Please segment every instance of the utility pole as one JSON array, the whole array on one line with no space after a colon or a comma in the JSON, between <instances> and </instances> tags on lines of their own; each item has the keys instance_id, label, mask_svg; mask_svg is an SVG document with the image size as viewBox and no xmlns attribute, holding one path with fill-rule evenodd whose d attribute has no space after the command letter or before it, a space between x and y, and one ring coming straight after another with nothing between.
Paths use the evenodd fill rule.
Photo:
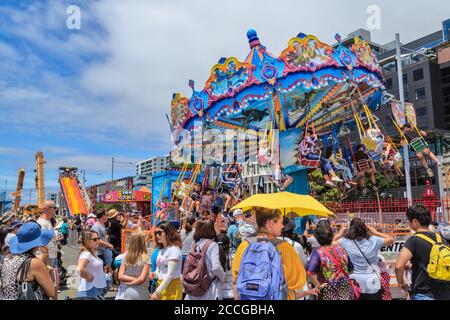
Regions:
<instances>
[{"instance_id":1,"label":"utility pole","mask_svg":"<svg viewBox=\"0 0 450 320\"><path fill-rule=\"evenodd\" d=\"M114 179L113 177L114 173L114 157L112 157L112 166L111 177L111 181L115 180Z\"/></svg>"},{"instance_id":2,"label":"utility pole","mask_svg":"<svg viewBox=\"0 0 450 320\"><path fill-rule=\"evenodd\" d=\"M395 37L397 58L397 65L399 88L399 94L402 110L405 110L405 98L404 94L403 73L403 69L401 55L401 51L400 34L396 33ZM406 141L403 146L404 154L404 161L407 195L408 205L412 205L412 193L410 172L409 149L409 145Z\"/></svg>"}]
</instances>

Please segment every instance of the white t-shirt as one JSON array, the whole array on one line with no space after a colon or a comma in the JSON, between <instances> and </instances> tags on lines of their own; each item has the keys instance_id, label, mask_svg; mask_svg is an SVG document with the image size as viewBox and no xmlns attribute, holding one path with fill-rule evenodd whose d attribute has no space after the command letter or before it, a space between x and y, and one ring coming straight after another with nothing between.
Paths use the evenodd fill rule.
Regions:
<instances>
[{"instance_id":1,"label":"white t-shirt","mask_svg":"<svg viewBox=\"0 0 450 320\"><path fill-rule=\"evenodd\" d=\"M50 241L47 246L49 254L49 259L56 259L57 257L57 253L58 249L55 241L57 238L57 232L54 230L50 221L42 217L40 217L37 221L37 222L41 227L42 230L50 230L54 232L54 236L53 237Z\"/></svg>"},{"instance_id":2,"label":"white t-shirt","mask_svg":"<svg viewBox=\"0 0 450 320\"><path fill-rule=\"evenodd\" d=\"M8 233L5 239L5 246L8 246L9 248L9 244L11 240L15 237L16 237L16 234L12 233Z\"/></svg>"},{"instance_id":3,"label":"white t-shirt","mask_svg":"<svg viewBox=\"0 0 450 320\"><path fill-rule=\"evenodd\" d=\"M173 278L173 279L177 279L181 277L182 271L182 260L181 249L175 246L171 246L166 248L159 251L157 258L157 267L159 268L159 272L158 279L163 280L168 273L168 261L173 260L177 260L177 264Z\"/></svg>"},{"instance_id":4,"label":"white t-shirt","mask_svg":"<svg viewBox=\"0 0 450 320\"><path fill-rule=\"evenodd\" d=\"M86 279L79 277L81 278L79 286L78 291L86 291L91 289L94 287L98 289L102 289L106 287L106 276L103 270L103 261L99 258L93 255L88 251L84 251L80 254L78 262L79 260L84 259L88 260L88 264L86 266L86 271L93 275L94 279L92 282L88 282Z\"/></svg>"}]
</instances>

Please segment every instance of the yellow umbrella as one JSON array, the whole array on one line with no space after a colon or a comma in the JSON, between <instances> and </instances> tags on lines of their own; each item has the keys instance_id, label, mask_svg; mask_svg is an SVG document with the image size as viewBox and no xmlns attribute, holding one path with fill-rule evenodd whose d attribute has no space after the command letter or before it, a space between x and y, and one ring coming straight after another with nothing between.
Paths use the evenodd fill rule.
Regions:
<instances>
[{"instance_id":1,"label":"yellow umbrella","mask_svg":"<svg viewBox=\"0 0 450 320\"><path fill-rule=\"evenodd\" d=\"M282 193L266 194L258 194L251 197L234 206L231 210L240 209L247 211L255 207L260 207L274 210L278 209L284 214L293 212L299 216L313 215L327 217L335 215L322 204L313 197L306 195L300 195L287 192L280 192Z\"/></svg>"}]
</instances>

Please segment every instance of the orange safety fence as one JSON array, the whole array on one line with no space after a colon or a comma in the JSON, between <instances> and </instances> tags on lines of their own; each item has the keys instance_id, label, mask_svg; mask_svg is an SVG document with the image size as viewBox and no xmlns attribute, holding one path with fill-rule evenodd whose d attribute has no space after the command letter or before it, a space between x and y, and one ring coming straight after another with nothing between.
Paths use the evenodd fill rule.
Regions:
<instances>
[{"instance_id":1,"label":"orange safety fence","mask_svg":"<svg viewBox=\"0 0 450 320\"><path fill-rule=\"evenodd\" d=\"M397 219L403 223L407 223L406 212L410 204L416 204L424 205L429 211L432 216L433 221L438 222L449 222L450 204L450 199L431 199L423 198L413 199L409 204L408 200L403 198L395 199L388 198L379 200L369 199L354 201L326 202L323 204L328 207L331 211L335 213L337 222L348 222L355 218L361 218L367 223L380 223L395 224Z\"/></svg>"},{"instance_id":2,"label":"orange safety fence","mask_svg":"<svg viewBox=\"0 0 450 320\"><path fill-rule=\"evenodd\" d=\"M373 227L378 231L385 234L389 235L393 238L396 238L405 236L409 236L411 235L411 231L410 227L406 225L388 224L370 223L366 223L367 226ZM341 223L337 223L336 225L336 229L339 230L340 229L342 225Z\"/></svg>"}]
</instances>

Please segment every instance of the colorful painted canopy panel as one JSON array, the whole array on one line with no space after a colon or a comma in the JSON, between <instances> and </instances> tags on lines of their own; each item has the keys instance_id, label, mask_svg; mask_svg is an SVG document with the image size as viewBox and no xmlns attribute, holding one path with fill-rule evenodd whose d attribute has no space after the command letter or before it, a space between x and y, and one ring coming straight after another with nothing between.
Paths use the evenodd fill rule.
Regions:
<instances>
[{"instance_id":1,"label":"colorful painted canopy panel","mask_svg":"<svg viewBox=\"0 0 450 320\"><path fill-rule=\"evenodd\" d=\"M177 136L176 143L181 140L178 136L183 130L190 131L201 127L211 129L245 129L264 130L268 122L273 122L275 127L283 131L304 126L307 120L313 119L317 129L327 131L338 122L352 121L352 108L357 106L363 99L373 110L381 103L382 93L384 89L381 69L367 42L360 38L355 38L355 43L350 49L342 46L340 36L336 34L337 46L333 47L320 41L317 37L300 33L288 42L288 47L277 57L268 52L266 47L262 45L256 32L252 29L247 32L250 48L250 53L242 63L236 58L223 58L212 68L210 77L201 91L195 90L195 83L191 80L189 84L194 92L190 99L174 93L171 112L172 133Z\"/></svg>"}]
</instances>

